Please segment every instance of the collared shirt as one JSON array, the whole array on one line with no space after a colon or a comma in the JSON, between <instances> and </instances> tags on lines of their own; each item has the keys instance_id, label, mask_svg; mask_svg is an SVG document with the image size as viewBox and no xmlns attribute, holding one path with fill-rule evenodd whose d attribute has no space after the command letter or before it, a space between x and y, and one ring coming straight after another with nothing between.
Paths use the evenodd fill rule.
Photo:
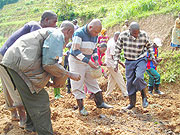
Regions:
<instances>
[{"instance_id":1,"label":"collared shirt","mask_svg":"<svg viewBox=\"0 0 180 135\"><path fill-rule=\"evenodd\" d=\"M119 37L116 44L115 49L115 58L114 56L115 64L114 62L115 66L118 64L118 61L120 57L121 50L123 49L124 51L124 55L125 59L130 60L137 60L141 58L146 56L148 51L151 57L154 58L153 51L152 43L150 42L149 38L146 33L147 32L141 31L140 32L137 38L136 38L131 35L130 34L129 30L122 32Z\"/></svg>"},{"instance_id":2,"label":"collared shirt","mask_svg":"<svg viewBox=\"0 0 180 135\"><path fill-rule=\"evenodd\" d=\"M77 59L86 63L88 63L91 58L92 55L96 62L96 60L98 60L96 44L97 42L97 38L99 37L93 37L88 33L87 28L88 25L83 26L85 27L80 28L77 30L75 32L73 36L72 46L70 52L70 54L77 58Z\"/></svg>"},{"instance_id":3,"label":"collared shirt","mask_svg":"<svg viewBox=\"0 0 180 135\"><path fill-rule=\"evenodd\" d=\"M49 65L50 65L54 64L58 62L59 58L63 56L63 49L65 42L64 38L64 34L62 33L60 29L57 29L51 33L45 40L43 45L42 54L42 64Z\"/></svg>"},{"instance_id":4,"label":"collared shirt","mask_svg":"<svg viewBox=\"0 0 180 135\"><path fill-rule=\"evenodd\" d=\"M110 67L114 67L114 61L112 57L113 56L115 55L115 46L116 44L114 38L112 38L108 41L107 45L107 49L105 53L105 62L107 65L105 66Z\"/></svg>"},{"instance_id":5,"label":"collared shirt","mask_svg":"<svg viewBox=\"0 0 180 135\"><path fill-rule=\"evenodd\" d=\"M147 69L153 68L156 69L158 68L153 64L152 60L148 60L147 65ZM158 55L158 48L153 47L155 48L153 48L155 58L157 59ZM147 53L147 58L150 58L149 53Z\"/></svg>"},{"instance_id":6,"label":"collared shirt","mask_svg":"<svg viewBox=\"0 0 180 135\"><path fill-rule=\"evenodd\" d=\"M12 34L5 43L0 49L0 53L4 56L4 55L7 50L17 39L23 35L24 35L31 32L42 28L38 22L32 21L27 23L24 25L24 26Z\"/></svg>"}]
</instances>

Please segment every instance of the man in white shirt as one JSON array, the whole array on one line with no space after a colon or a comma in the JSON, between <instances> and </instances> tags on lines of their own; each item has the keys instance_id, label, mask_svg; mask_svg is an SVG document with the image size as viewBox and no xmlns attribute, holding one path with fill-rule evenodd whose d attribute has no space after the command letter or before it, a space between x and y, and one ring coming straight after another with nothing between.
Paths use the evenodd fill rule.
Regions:
<instances>
[{"instance_id":1,"label":"man in white shirt","mask_svg":"<svg viewBox=\"0 0 180 135\"><path fill-rule=\"evenodd\" d=\"M105 94L106 97L110 94L115 87L115 86L117 82L118 87L120 88L122 92L124 97L128 96L125 82L122 75L120 71L116 72L115 73L113 66L114 68L114 61L113 57L115 54L115 48L116 42L118 38L118 37L120 34L120 32L115 32L114 35L114 37L109 40L107 44L107 49L105 57L105 62L107 65L108 70L110 74L109 73L108 79L108 83L107 90ZM120 64L122 64L121 62Z\"/></svg>"}]
</instances>

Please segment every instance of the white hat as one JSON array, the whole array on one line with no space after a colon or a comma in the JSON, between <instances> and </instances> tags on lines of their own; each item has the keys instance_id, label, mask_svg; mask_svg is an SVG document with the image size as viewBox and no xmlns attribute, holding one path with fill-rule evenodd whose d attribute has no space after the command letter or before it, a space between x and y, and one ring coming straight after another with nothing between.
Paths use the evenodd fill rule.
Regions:
<instances>
[{"instance_id":1,"label":"white hat","mask_svg":"<svg viewBox=\"0 0 180 135\"><path fill-rule=\"evenodd\" d=\"M161 39L159 38L154 38L153 42L158 46L162 46Z\"/></svg>"}]
</instances>

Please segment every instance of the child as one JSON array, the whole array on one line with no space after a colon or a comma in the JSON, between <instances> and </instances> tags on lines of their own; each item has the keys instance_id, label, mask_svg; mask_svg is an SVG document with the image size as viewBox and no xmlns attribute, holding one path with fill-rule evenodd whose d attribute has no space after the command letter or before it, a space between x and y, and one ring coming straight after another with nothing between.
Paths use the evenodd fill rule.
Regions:
<instances>
[{"instance_id":1,"label":"child","mask_svg":"<svg viewBox=\"0 0 180 135\"><path fill-rule=\"evenodd\" d=\"M107 31L104 27L101 31L101 34L98 38L98 44L106 43L107 45L107 43L109 39L110 38L106 35L107 33Z\"/></svg>"},{"instance_id":2,"label":"child","mask_svg":"<svg viewBox=\"0 0 180 135\"><path fill-rule=\"evenodd\" d=\"M102 42L97 48L98 60L98 62L100 66L106 66L106 64L102 62L102 58L105 54L105 52L107 48L107 44ZM93 95L89 90L88 92L87 88L85 84L84 87L85 92L90 94L90 99L94 98L93 97ZM107 78L107 73L103 71L105 70L101 67L103 76L107 79L108 77ZM92 58L91 56L91 60L94 62L93 56Z\"/></svg>"},{"instance_id":3,"label":"child","mask_svg":"<svg viewBox=\"0 0 180 135\"><path fill-rule=\"evenodd\" d=\"M153 89L155 88L155 91L154 91L156 94L163 95L164 93L159 90L160 79L160 75L157 71L156 68L157 68L153 63L151 59L148 58L150 58L149 54L147 55L148 59L147 66L147 70L146 70L149 76L149 80L148 89L149 94L153 95ZM162 46L161 41L159 38L156 38L152 41L154 42L153 46L153 50L155 54L154 55L156 59L157 62L159 62L163 59L159 58L158 57L158 47L161 46Z\"/></svg>"}]
</instances>

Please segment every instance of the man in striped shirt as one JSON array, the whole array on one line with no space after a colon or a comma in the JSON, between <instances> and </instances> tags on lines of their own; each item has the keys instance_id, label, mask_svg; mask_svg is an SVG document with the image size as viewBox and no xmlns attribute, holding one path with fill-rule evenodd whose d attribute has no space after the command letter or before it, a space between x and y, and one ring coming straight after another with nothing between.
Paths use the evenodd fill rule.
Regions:
<instances>
[{"instance_id":1,"label":"man in striped shirt","mask_svg":"<svg viewBox=\"0 0 180 135\"><path fill-rule=\"evenodd\" d=\"M72 46L70 51L69 62L70 71L79 73L81 76L81 80L79 81L75 81L71 80L71 85L73 94L77 100L77 102L79 109L81 115L88 115L88 113L85 109L83 104L83 100L86 96L86 94L83 88L84 83L86 85L88 90L94 93L95 102L97 107L100 108L111 108L112 106L106 104L103 100L102 94L102 90L99 87L97 80L92 77L89 71L90 68L98 69L99 68L97 50L96 46L98 33L101 32L102 26L102 25L100 21L101 20L95 19L88 24L83 27L76 30L73 36ZM91 61L91 56L92 56L95 62L95 63Z\"/></svg>"},{"instance_id":2,"label":"man in striped shirt","mask_svg":"<svg viewBox=\"0 0 180 135\"><path fill-rule=\"evenodd\" d=\"M145 109L148 105L147 97L145 93L145 89L147 85L145 81L144 80L144 74L146 70L147 58L146 59L147 51L148 51L155 65L156 63L157 65L156 59L155 61L152 45L146 33L146 32L140 30L139 24L136 22L132 22L129 29L121 33L117 41L115 49L115 56L114 69L117 73L118 69L118 63L120 56L121 51L123 48L124 52L124 56L126 60L125 64L126 70L127 87L130 103L126 108L127 109L131 109L135 107L136 101L136 93L138 90L141 91L142 100L142 104Z\"/></svg>"}]
</instances>

